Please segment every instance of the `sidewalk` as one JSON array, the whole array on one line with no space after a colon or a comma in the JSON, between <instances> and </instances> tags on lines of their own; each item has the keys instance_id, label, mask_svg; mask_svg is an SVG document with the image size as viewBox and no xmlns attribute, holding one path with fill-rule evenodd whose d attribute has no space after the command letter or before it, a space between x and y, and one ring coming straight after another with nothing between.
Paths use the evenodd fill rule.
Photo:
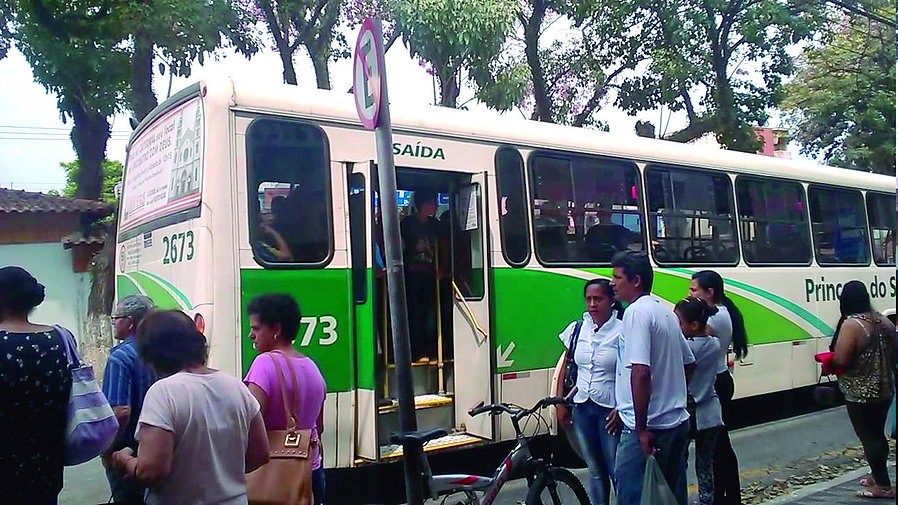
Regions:
<instances>
[{"instance_id":1,"label":"sidewalk","mask_svg":"<svg viewBox=\"0 0 898 505\"><path fill-rule=\"evenodd\" d=\"M856 483L860 478L869 473L869 468L865 466L835 479L802 488L794 492L763 503L762 505L856 505L881 503L885 504L896 503L893 501L881 499L877 500L857 497L855 493L863 488ZM889 470L893 486L896 482L896 469L894 460L889 462Z\"/></svg>"}]
</instances>

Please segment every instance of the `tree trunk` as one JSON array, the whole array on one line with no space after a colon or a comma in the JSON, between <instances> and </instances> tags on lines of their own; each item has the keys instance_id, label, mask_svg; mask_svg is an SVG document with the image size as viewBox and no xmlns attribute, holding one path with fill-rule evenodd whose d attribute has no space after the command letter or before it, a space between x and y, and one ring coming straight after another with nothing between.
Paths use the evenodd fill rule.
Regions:
<instances>
[{"instance_id":1,"label":"tree trunk","mask_svg":"<svg viewBox=\"0 0 898 505\"><path fill-rule=\"evenodd\" d=\"M309 52L316 78L317 88L331 90L331 85L328 62L328 57L320 51L309 48Z\"/></svg>"},{"instance_id":2,"label":"tree trunk","mask_svg":"<svg viewBox=\"0 0 898 505\"><path fill-rule=\"evenodd\" d=\"M737 118L735 108L735 96L727 74L727 66L723 57L715 54L713 64L715 71L716 88L714 94L716 109L716 117L718 142L728 149L752 153L758 151L758 141L751 129Z\"/></svg>"},{"instance_id":3,"label":"tree trunk","mask_svg":"<svg viewBox=\"0 0 898 505\"><path fill-rule=\"evenodd\" d=\"M457 72L445 78L441 75L438 75L438 79L440 86L440 105L446 107L457 108L457 101L460 91L457 80Z\"/></svg>"},{"instance_id":4,"label":"tree trunk","mask_svg":"<svg viewBox=\"0 0 898 505\"><path fill-rule=\"evenodd\" d=\"M540 31L547 7L547 2L543 0L533 0L533 13L524 25L525 55L531 74L535 106L534 119L545 122L553 122L551 100L548 94L548 88L539 54L539 39Z\"/></svg>"},{"instance_id":5,"label":"tree trunk","mask_svg":"<svg viewBox=\"0 0 898 505\"><path fill-rule=\"evenodd\" d=\"M297 85L297 77L294 64L292 58L292 53L287 47L281 48L279 46L278 50L282 62L284 83L292 85Z\"/></svg>"},{"instance_id":6,"label":"tree trunk","mask_svg":"<svg viewBox=\"0 0 898 505\"><path fill-rule=\"evenodd\" d=\"M138 122L147 116L158 104L157 100L152 88L153 74L153 41L141 31L135 35L134 44L134 49L131 61L130 87L131 91L131 107Z\"/></svg>"},{"instance_id":7,"label":"tree trunk","mask_svg":"<svg viewBox=\"0 0 898 505\"><path fill-rule=\"evenodd\" d=\"M80 102L71 111L73 117L74 125L71 134L71 139L80 164L80 170L78 175L76 197L94 200L99 200L102 194L103 174L103 169L102 165L105 158L107 143L110 136L110 125L106 116L96 111L86 110Z\"/></svg>"}]
</instances>

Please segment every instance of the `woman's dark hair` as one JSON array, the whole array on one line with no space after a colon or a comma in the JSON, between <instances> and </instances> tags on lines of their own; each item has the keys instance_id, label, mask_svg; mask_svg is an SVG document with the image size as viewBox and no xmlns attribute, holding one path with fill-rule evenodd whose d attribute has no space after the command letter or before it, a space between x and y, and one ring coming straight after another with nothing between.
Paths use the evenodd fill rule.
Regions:
<instances>
[{"instance_id":1,"label":"woman's dark hair","mask_svg":"<svg viewBox=\"0 0 898 505\"><path fill-rule=\"evenodd\" d=\"M839 332L844 322L849 316L872 311L872 307L869 294L865 286L861 281L853 280L845 284L839 294L840 319L837 324L830 346L830 350L834 352Z\"/></svg>"},{"instance_id":2,"label":"woman's dark hair","mask_svg":"<svg viewBox=\"0 0 898 505\"><path fill-rule=\"evenodd\" d=\"M615 312L618 319L622 320L624 311L624 307L620 301L615 298L614 291L608 279L598 278L587 280L584 286L584 298L589 287L594 285L599 286L611 302L612 311Z\"/></svg>"},{"instance_id":3,"label":"woman's dark hair","mask_svg":"<svg viewBox=\"0 0 898 505\"><path fill-rule=\"evenodd\" d=\"M170 375L193 365L205 365L208 355L208 350L205 336L197 329L193 320L185 313L177 310L153 311L143 319L138 328L136 341L139 355L144 362L152 367L161 375Z\"/></svg>"},{"instance_id":4,"label":"woman's dark hair","mask_svg":"<svg viewBox=\"0 0 898 505\"><path fill-rule=\"evenodd\" d=\"M26 316L36 307L42 303L45 297L45 287L41 284L26 270L17 266L0 267L0 314L5 313L16 316Z\"/></svg>"},{"instance_id":5,"label":"woman's dark hair","mask_svg":"<svg viewBox=\"0 0 898 505\"><path fill-rule=\"evenodd\" d=\"M280 323L281 331L280 336L291 342L295 340L299 329L301 314L299 305L291 295L282 293L271 293L258 296L250 301L247 310L248 314L257 315L260 321L267 326L272 326Z\"/></svg>"},{"instance_id":6,"label":"woman's dark hair","mask_svg":"<svg viewBox=\"0 0 898 505\"><path fill-rule=\"evenodd\" d=\"M638 275L641 280L641 286L644 293L650 293L653 283L653 270L647 254L642 251L620 251L613 256L611 264L612 268L621 268L628 280L632 282Z\"/></svg>"},{"instance_id":7,"label":"woman's dark hair","mask_svg":"<svg viewBox=\"0 0 898 505\"><path fill-rule=\"evenodd\" d=\"M678 302L675 306L675 310L683 316L687 322L694 323L699 323L701 331L705 329L709 318L718 312L717 306L710 305L703 299L695 297L688 297Z\"/></svg>"},{"instance_id":8,"label":"woman's dark hair","mask_svg":"<svg viewBox=\"0 0 898 505\"><path fill-rule=\"evenodd\" d=\"M692 279L697 281L698 285L705 290L713 290L712 300L714 304L723 305L729 313L733 328L732 343L737 359L745 358L748 353L748 339L743 316L741 312L735 304L726 294L722 277L716 272L712 270L703 270L693 274Z\"/></svg>"}]
</instances>

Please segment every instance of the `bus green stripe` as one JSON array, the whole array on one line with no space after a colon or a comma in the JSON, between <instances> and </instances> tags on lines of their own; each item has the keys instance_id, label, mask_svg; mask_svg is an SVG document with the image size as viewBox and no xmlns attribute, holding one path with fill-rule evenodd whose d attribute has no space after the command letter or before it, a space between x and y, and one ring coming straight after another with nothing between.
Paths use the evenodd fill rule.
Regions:
<instances>
[{"instance_id":1,"label":"bus green stripe","mask_svg":"<svg viewBox=\"0 0 898 505\"><path fill-rule=\"evenodd\" d=\"M116 278L117 299L120 300L127 296L141 294L139 287L130 278L125 275L118 275Z\"/></svg>"},{"instance_id":2,"label":"bus green stripe","mask_svg":"<svg viewBox=\"0 0 898 505\"><path fill-rule=\"evenodd\" d=\"M165 287L172 294L180 300L183 309L187 310L193 310L193 304L185 294L165 279L153 273L145 271L141 271L141 273L149 277Z\"/></svg>"},{"instance_id":3,"label":"bus green stripe","mask_svg":"<svg viewBox=\"0 0 898 505\"><path fill-rule=\"evenodd\" d=\"M157 308L165 310L172 309L182 309L180 303L165 289L153 279L141 272L132 272L130 275L135 282L137 282L147 296L152 299Z\"/></svg>"},{"instance_id":4,"label":"bus green stripe","mask_svg":"<svg viewBox=\"0 0 898 505\"><path fill-rule=\"evenodd\" d=\"M778 295L739 281L728 278L725 280L728 285L744 290L770 301L796 315L813 326L824 335L831 335L834 331L832 327L807 310L794 303ZM679 268L672 268L668 270L691 276L695 271Z\"/></svg>"}]
</instances>

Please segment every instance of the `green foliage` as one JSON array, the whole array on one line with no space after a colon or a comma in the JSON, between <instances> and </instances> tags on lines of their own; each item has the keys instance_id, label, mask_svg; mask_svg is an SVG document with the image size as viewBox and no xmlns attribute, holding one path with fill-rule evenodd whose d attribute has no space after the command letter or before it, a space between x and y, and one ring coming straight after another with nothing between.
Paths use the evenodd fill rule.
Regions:
<instances>
[{"instance_id":1,"label":"green foliage","mask_svg":"<svg viewBox=\"0 0 898 505\"><path fill-rule=\"evenodd\" d=\"M103 161L103 183L102 192L100 200L107 203L113 203L117 201L115 194L115 186L121 182L124 167L121 162L107 159ZM62 196L73 198L77 192L77 181L79 180L81 167L79 161L73 161L60 163L60 167L65 171L66 177L66 184L62 192Z\"/></svg>"},{"instance_id":2,"label":"green foliage","mask_svg":"<svg viewBox=\"0 0 898 505\"><path fill-rule=\"evenodd\" d=\"M519 71L514 70L515 66L507 62L495 61L514 22L517 5L516 0L393 0L387 2L387 8L412 56L430 65L432 71L441 83L441 103L453 107L457 105L458 82L463 71L471 71L473 80L485 85L492 81L506 83L511 86L520 86ZM492 76L481 71L486 68L507 70L505 75Z\"/></svg>"},{"instance_id":3,"label":"green foliage","mask_svg":"<svg viewBox=\"0 0 898 505\"><path fill-rule=\"evenodd\" d=\"M827 163L837 166L891 175L895 175L896 137L895 78L896 44L894 28L873 22L862 16L852 14L834 22L833 29L815 45L807 49L799 60L799 70L794 80L787 85L784 108L790 112L791 134L802 146L802 152L809 155L821 155ZM878 1L873 11L889 19L895 19L895 7L891 1Z\"/></svg>"},{"instance_id":4,"label":"green foliage","mask_svg":"<svg viewBox=\"0 0 898 505\"><path fill-rule=\"evenodd\" d=\"M630 19L642 19L641 25L625 24L622 33L642 39L649 49L650 61L645 71L629 77L622 83L615 104L632 114L666 105L671 111L686 111L690 122L687 128L670 136L686 142L708 132L714 132L719 142L727 148L753 152L759 145L750 126L766 124L769 108L776 106L782 97L782 79L793 72L792 60L786 50L791 45L810 38L823 20L821 3L792 0L759 0L748 2L740 0L625 0L616 2L601 0L594 3L610 8L612 3L630 13Z\"/></svg>"}]
</instances>

